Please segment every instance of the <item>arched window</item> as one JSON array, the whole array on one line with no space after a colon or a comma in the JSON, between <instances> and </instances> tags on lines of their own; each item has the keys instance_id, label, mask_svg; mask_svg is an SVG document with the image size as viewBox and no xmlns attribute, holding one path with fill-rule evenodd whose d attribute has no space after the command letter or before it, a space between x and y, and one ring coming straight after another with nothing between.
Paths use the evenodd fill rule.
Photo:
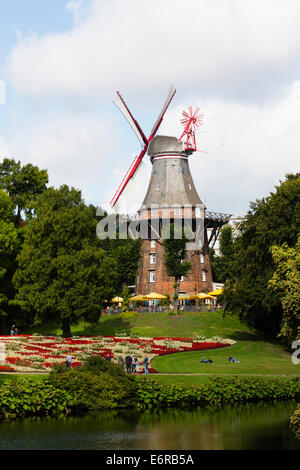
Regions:
<instances>
[{"instance_id":1,"label":"arched window","mask_svg":"<svg viewBox=\"0 0 300 470\"><path fill-rule=\"evenodd\" d=\"M204 264L204 256L201 252L199 255L200 264Z\"/></svg>"},{"instance_id":2,"label":"arched window","mask_svg":"<svg viewBox=\"0 0 300 470\"><path fill-rule=\"evenodd\" d=\"M207 279L206 278L207 273L206 270L202 270L202 281L205 282L206 282Z\"/></svg>"}]
</instances>

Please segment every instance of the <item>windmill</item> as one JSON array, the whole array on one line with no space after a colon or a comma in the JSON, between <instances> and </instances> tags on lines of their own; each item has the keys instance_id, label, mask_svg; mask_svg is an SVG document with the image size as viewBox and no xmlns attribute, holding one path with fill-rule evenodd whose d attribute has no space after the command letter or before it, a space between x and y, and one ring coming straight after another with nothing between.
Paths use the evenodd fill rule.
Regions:
<instances>
[{"instance_id":1,"label":"windmill","mask_svg":"<svg viewBox=\"0 0 300 470\"><path fill-rule=\"evenodd\" d=\"M190 219L191 227L197 226L197 220L206 221L204 206L196 190L191 173L188 160L189 156L197 150L195 134L197 130L203 123L203 114L199 114L199 108L184 111L181 122L185 128L180 138L157 134L166 112L176 92L175 88L171 86L165 102L148 138L144 133L119 92L115 95L114 102L125 117L134 131L142 146L142 150L134 159L111 201L111 207L116 208L120 197L124 195L130 185L134 188L136 176L141 166L142 161L147 152L152 164L152 171L145 197L139 211L139 224L147 227L147 236L142 237L141 255L136 282L136 295L144 295L154 291L160 294L172 294L174 280L168 277L166 271L164 263L164 252L162 240L162 229L165 221ZM212 282L212 274L208 249L207 233L204 229L204 237L200 244L194 244L194 248L188 252L188 258L192 266L191 274L181 281L182 294L197 294L202 291L211 291L213 287ZM218 226L218 219L212 217L212 228ZM183 142L185 136L187 141Z\"/></svg>"}]
</instances>

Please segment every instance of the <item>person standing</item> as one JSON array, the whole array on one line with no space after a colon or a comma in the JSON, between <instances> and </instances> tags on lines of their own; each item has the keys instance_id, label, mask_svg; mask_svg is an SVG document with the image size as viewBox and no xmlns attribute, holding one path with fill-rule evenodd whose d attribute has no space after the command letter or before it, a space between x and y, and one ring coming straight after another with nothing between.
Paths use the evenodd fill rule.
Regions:
<instances>
[{"instance_id":1,"label":"person standing","mask_svg":"<svg viewBox=\"0 0 300 470\"><path fill-rule=\"evenodd\" d=\"M71 365L72 357L69 353L66 360L66 369L71 369Z\"/></svg>"},{"instance_id":2,"label":"person standing","mask_svg":"<svg viewBox=\"0 0 300 470\"><path fill-rule=\"evenodd\" d=\"M147 376L148 372L148 363L149 361L147 355L146 355L143 362L144 366L144 372Z\"/></svg>"},{"instance_id":3,"label":"person standing","mask_svg":"<svg viewBox=\"0 0 300 470\"><path fill-rule=\"evenodd\" d=\"M129 355L128 354L125 358L125 362L128 375L129 374L131 374L132 361L132 357Z\"/></svg>"}]
</instances>

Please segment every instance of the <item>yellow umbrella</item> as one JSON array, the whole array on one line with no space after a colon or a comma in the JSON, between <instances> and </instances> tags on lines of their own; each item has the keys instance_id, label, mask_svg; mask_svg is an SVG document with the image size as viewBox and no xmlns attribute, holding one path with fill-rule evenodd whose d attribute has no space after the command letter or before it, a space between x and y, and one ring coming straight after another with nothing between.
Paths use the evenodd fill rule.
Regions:
<instances>
[{"instance_id":1,"label":"yellow umbrella","mask_svg":"<svg viewBox=\"0 0 300 470\"><path fill-rule=\"evenodd\" d=\"M162 299L166 299L168 297L157 293L151 293L149 294L144 296L146 300Z\"/></svg>"},{"instance_id":2,"label":"yellow umbrella","mask_svg":"<svg viewBox=\"0 0 300 470\"><path fill-rule=\"evenodd\" d=\"M217 289L217 290L209 292L208 295L217 296L222 294L223 293L223 289Z\"/></svg>"},{"instance_id":3,"label":"yellow umbrella","mask_svg":"<svg viewBox=\"0 0 300 470\"><path fill-rule=\"evenodd\" d=\"M117 301L117 303L125 301L124 300L124 299L120 297L114 297L111 301L111 302L116 303Z\"/></svg>"},{"instance_id":4,"label":"yellow umbrella","mask_svg":"<svg viewBox=\"0 0 300 470\"><path fill-rule=\"evenodd\" d=\"M200 299L214 299L214 297L212 295L204 293L200 293L196 295L195 298Z\"/></svg>"},{"instance_id":5,"label":"yellow umbrella","mask_svg":"<svg viewBox=\"0 0 300 470\"><path fill-rule=\"evenodd\" d=\"M128 299L131 301L143 301L148 300L144 297L146 296L138 295L136 296L134 296Z\"/></svg>"}]
</instances>

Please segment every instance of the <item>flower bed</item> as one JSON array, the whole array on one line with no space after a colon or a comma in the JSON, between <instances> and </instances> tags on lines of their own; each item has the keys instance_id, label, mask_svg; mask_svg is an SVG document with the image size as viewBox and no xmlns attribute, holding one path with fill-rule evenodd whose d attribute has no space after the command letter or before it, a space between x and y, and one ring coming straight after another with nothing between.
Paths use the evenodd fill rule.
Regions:
<instances>
[{"instance_id":1,"label":"flower bed","mask_svg":"<svg viewBox=\"0 0 300 470\"><path fill-rule=\"evenodd\" d=\"M196 338L170 337L161 337L147 338L149 337L134 338L121 336L89 337L84 336L69 338L39 336L37 335L21 335L17 336L0 336L0 342L5 343L6 357L5 361L8 365L1 367L17 371L44 371L53 367L58 364L64 364L68 353L72 355L72 367L80 366L85 359L94 355L105 357L109 356L113 361L117 362L120 355L124 358L128 354L138 357L141 367L144 356L147 354L150 363L154 357L163 355L187 351L207 350L225 347L236 343L232 340L215 337L211 339L200 340ZM158 372L150 367L148 370L153 373ZM143 366L139 369L143 373ZM13 368L9 367L13 364Z\"/></svg>"}]
</instances>

